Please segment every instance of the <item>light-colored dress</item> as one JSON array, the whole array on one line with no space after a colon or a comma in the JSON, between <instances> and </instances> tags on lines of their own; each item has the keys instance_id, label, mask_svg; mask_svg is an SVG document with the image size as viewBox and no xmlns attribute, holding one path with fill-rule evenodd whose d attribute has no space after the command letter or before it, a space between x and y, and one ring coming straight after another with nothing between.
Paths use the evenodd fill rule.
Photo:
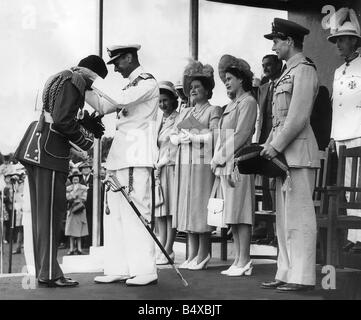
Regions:
<instances>
[{"instance_id":1,"label":"light-colored dress","mask_svg":"<svg viewBox=\"0 0 361 320\"><path fill-rule=\"evenodd\" d=\"M214 176L211 170L210 163L213 152L213 138L207 143L199 143L179 144L177 152L175 171L175 185L176 215L173 219L173 225L178 231L200 233L210 232L213 228L207 224L207 207L214 180ZM222 111L220 107L210 105L209 102L197 109L195 107L184 109L179 116L174 127L174 134L178 134L179 130L176 125L187 118L188 120L191 115L211 132L217 128Z\"/></svg>"},{"instance_id":2,"label":"light-colored dress","mask_svg":"<svg viewBox=\"0 0 361 320\"><path fill-rule=\"evenodd\" d=\"M67 215L65 229L65 235L75 237L82 237L88 235L88 226L86 216L86 209L84 208L81 213L74 214L69 210ZM75 184L77 185L71 184L66 189L66 197L69 202L76 201L81 201L85 203L87 196L87 187L81 184Z\"/></svg>"},{"instance_id":3,"label":"light-colored dress","mask_svg":"<svg viewBox=\"0 0 361 320\"><path fill-rule=\"evenodd\" d=\"M166 163L160 168L159 181L155 183L160 183L163 195L163 204L155 208L155 217L161 217L174 214L175 207L174 198L174 186L175 170L174 172L175 164L175 159L177 151L177 146L173 145L170 141L170 135L173 129L174 124L179 113L175 111L166 118L163 116L161 125L159 131L158 136L159 158L158 162Z\"/></svg>"},{"instance_id":4,"label":"light-colored dress","mask_svg":"<svg viewBox=\"0 0 361 320\"><path fill-rule=\"evenodd\" d=\"M225 224L248 224L252 225L254 220L254 176L239 174L236 180L233 175L234 163L233 157L234 151L251 143L252 137L254 131L257 114L257 103L251 94L247 92L242 95L228 104L225 109L219 122L220 133L215 147L214 158L216 162L221 164L226 163L226 167L218 168L216 174L220 176L221 193L224 200L224 213L223 218Z\"/></svg>"}]
</instances>

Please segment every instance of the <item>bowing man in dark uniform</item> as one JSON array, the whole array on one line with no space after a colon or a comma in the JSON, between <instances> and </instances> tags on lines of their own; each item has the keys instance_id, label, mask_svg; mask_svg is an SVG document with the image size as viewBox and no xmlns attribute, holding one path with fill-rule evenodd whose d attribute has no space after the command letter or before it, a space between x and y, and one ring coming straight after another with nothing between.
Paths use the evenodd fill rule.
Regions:
<instances>
[{"instance_id":1,"label":"bowing man in dark uniform","mask_svg":"<svg viewBox=\"0 0 361 320\"><path fill-rule=\"evenodd\" d=\"M86 131L80 125L77 119L77 113L83 109L85 92L98 76L105 77L108 71L104 62L100 57L92 55L81 60L78 66L71 69L62 71L49 78L43 90L43 110L39 120L31 123L26 132L14 156L27 168L31 201L35 267L39 285L51 287L75 287L78 282L65 277L57 261L57 247L60 234L62 218L66 209L66 183L69 167L69 162L71 147L85 152L91 148L93 143Z\"/></svg>"}]
</instances>

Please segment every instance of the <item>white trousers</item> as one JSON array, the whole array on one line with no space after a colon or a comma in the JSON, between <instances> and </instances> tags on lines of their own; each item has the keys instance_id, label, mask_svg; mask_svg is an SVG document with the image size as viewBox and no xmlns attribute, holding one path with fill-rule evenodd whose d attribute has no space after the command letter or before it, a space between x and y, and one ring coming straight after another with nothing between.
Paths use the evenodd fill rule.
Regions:
<instances>
[{"instance_id":1,"label":"white trousers","mask_svg":"<svg viewBox=\"0 0 361 320\"><path fill-rule=\"evenodd\" d=\"M317 234L316 219L312 195L314 187L315 175L315 170L302 168L298 169L290 168L290 175L291 176L290 187L282 189L283 185L281 179L276 178L276 225L279 250L278 255L276 279L288 283L293 283L307 285L315 285L316 277L316 238Z\"/></svg>"},{"instance_id":2,"label":"white trousers","mask_svg":"<svg viewBox=\"0 0 361 320\"><path fill-rule=\"evenodd\" d=\"M361 138L355 138L357 139L353 139L338 141L336 141L336 145L337 151L339 150L339 146L344 145L348 148L357 147L361 146ZM361 242L361 229L349 229L348 231L348 235L347 239L352 242L354 243L359 242ZM350 186L351 180L351 169L352 161L350 158L346 159L345 178L345 186ZM361 217L361 210L357 209L347 209L347 215L353 216L357 216ZM346 198L348 201L349 197L349 194L346 194ZM358 180L356 184L358 186L360 182ZM357 177L359 177L359 173L357 173Z\"/></svg>"},{"instance_id":3,"label":"white trousers","mask_svg":"<svg viewBox=\"0 0 361 320\"><path fill-rule=\"evenodd\" d=\"M27 270L28 273L35 276L35 272L34 249L33 243L32 220L31 210L30 195L29 184L26 176L24 183L24 188L23 192L24 196L23 201L23 219L22 224L23 222L24 242L24 253Z\"/></svg>"},{"instance_id":4,"label":"white trousers","mask_svg":"<svg viewBox=\"0 0 361 320\"><path fill-rule=\"evenodd\" d=\"M123 275L136 276L156 273L155 242L121 192L116 192L108 191L108 203L110 211L110 215L104 215L104 249L105 253L104 270L104 275ZM131 198L143 217L150 221L151 217L151 168L134 168L133 175L133 190L130 195ZM129 168L116 171L116 175L122 186L128 186L129 178Z\"/></svg>"}]
</instances>

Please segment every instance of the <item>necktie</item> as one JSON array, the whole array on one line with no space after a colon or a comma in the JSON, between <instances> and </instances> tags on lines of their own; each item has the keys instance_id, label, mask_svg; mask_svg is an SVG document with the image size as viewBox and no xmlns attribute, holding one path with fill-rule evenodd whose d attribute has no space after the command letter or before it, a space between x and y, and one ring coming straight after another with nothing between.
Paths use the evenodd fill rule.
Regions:
<instances>
[{"instance_id":1,"label":"necktie","mask_svg":"<svg viewBox=\"0 0 361 320\"><path fill-rule=\"evenodd\" d=\"M287 68L287 65L285 63L281 71L281 73L282 75Z\"/></svg>"}]
</instances>

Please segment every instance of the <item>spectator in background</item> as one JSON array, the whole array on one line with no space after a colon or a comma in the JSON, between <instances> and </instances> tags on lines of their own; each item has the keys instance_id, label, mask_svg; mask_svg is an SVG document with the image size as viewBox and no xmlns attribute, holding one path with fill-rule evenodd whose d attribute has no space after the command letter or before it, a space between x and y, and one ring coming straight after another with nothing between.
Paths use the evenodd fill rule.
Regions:
<instances>
[{"instance_id":1,"label":"spectator in background","mask_svg":"<svg viewBox=\"0 0 361 320\"><path fill-rule=\"evenodd\" d=\"M266 141L272 128L272 109L274 86L278 78L280 77L282 68L282 60L278 59L277 55L270 54L263 57L262 61L262 65L264 77L268 81L260 85L257 98L259 110L256 126L255 141L263 145ZM261 186L262 190L262 210L273 210L274 208L273 202L275 197L274 192L274 179L270 179L266 177L256 175L256 185ZM267 228L267 223L263 221L259 221L258 225L254 228L253 235L254 239L258 239L259 242L268 243L274 240L266 236L272 234L271 227Z\"/></svg>"},{"instance_id":2,"label":"spectator in background","mask_svg":"<svg viewBox=\"0 0 361 320\"><path fill-rule=\"evenodd\" d=\"M68 210L65 229L65 235L70 237L70 249L68 255L78 254L82 254L81 238L88 235L88 227L86 215L86 211L85 202L87 198L87 187L80 183L81 173L77 169L73 170L69 176L69 180L73 183L66 188L66 198L68 202ZM75 242L77 242L77 248L75 248Z\"/></svg>"},{"instance_id":3,"label":"spectator in background","mask_svg":"<svg viewBox=\"0 0 361 320\"><path fill-rule=\"evenodd\" d=\"M156 165L155 175L156 183L161 186L155 190L161 191L163 196L162 203L156 204L155 213L159 235L159 240L173 261L175 257L173 250L173 246L176 234L176 230L173 226L172 221L176 208L174 200L175 159L177 147L170 142L170 133L172 132L175 121L178 115L177 109L178 105L178 95L172 83L168 81L163 81L158 83L160 90L159 107L161 111L157 118L160 122L158 134L158 138L159 156ZM164 254L159 253L157 260L157 264L167 264L169 263Z\"/></svg>"},{"instance_id":4,"label":"spectator in background","mask_svg":"<svg viewBox=\"0 0 361 320\"><path fill-rule=\"evenodd\" d=\"M78 167L81 173L80 180L80 184L87 186L87 196L85 204L86 208L86 216L88 228L89 232L87 237L84 238L84 248L88 248L92 246L93 214L93 181L92 166L89 160L81 163Z\"/></svg>"},{"instance_id":5,"label":"spectator in background","mask_svg":"<svg viewBox=\"0 0 361 320\"><path fill-rule=\"evenodd\" d=\"M181 80L177 82L174 87L175 87L177 93L180 99L179 104L177 110L177 112L181 112L183 108L185 108L189 107L189 104L188 97L185 95L182 82Z\"/></svg>"},{"instance_id":6,"label":"spectator in background","mask_svg":"<svg viewBox=\"0 0 361 320\"><path fill-rule=\"evenodd\" d=\"M358 48L361 43L360 27L357 16L353 9L346 8L342 8L335 13L338 18L338 24L327 39L336 45L341 57L345 59L345 63L336 69L334 77L333 88L333 104L332 129L330 147L338 150L340 145L344 145L348 148L361 146L361 89L361 54ZM348 242L343 250L347 251L351 249L355 252L361 253L361 230L353 229L348 230ZM346 164L345 179L345 186L350 186L351 164L352 159L348 159ZM350 215L361 216L361 210L357 209L348 209L346 214Z\"/></svg>"}]
</instances>

